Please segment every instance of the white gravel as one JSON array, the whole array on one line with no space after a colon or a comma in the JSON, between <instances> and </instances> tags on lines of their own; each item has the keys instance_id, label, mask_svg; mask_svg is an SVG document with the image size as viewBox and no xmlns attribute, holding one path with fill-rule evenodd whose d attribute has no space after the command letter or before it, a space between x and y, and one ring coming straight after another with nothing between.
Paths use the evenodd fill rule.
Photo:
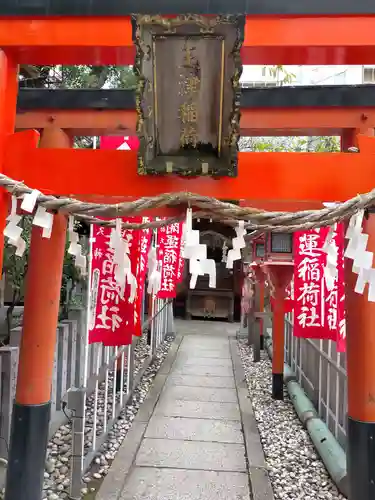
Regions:
<instances>
[{"instance_id":1,"label":"white gravel","mask_svg":"<svg viewBox=\"0 0 375 500\"><path fill-rule=\"evenodd\" d=\"M271 396L271 363L266 353L262 351L262 360L258 363L252 362L252 349L248 347L245 340L239 340L239 347L251 399L263 446L270 479L274 490L275 500L345 500L344 496L340 494L329 476L312 443L307 432L303 427L295 411L286 390L284 389L285 401L274 401Z\"/></svg>"},{"instance_id":2,"label":"white gravel","mask_svg":"<svg viewBox=\"0 0 375 500\"><path fill-rule=\"evenodd\" d=\"M154 379L172 344L173 337L167 337L158 350L154 362L149 366L144 374L138 387L134 390L132 398L127 407L123 409L118 420L109 433L107 440L97 454L90 470L83 479L82 496L93 494L108 471L112 462L136 415L141 404L145 399ZM71 433L71 424L67 423L60 428L48 444L44 488L45 495L43 500L54 500L67 499L70 481ZM105 402L105 383L100 384L98 394L98 407L97 437L103 433L103 427L104 407L106 402L107 418L111 417L113 386L113 371L109 374L108 387L108 400ZM94 393L87 400L85 431L85 452L90 451L92 443L93 429ZM146 342L147 338L145 334L139 341L135 350L135 374L141 369L144 362L149 355L150 349ZM124 380L124 390L126 390L126 380ZM120 397L119 392L116 397L118 402Z\"/></svg>"}]
</instances>

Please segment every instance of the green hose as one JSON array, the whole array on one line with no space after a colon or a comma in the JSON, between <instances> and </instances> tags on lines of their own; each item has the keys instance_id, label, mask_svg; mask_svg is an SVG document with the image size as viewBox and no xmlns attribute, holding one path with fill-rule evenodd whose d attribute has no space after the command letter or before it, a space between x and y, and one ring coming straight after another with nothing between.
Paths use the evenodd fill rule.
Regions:
<instances>
[{"instance_id":1,"label":"green hose","mask_svg":"<svg viewBox=\"0 0 375 500\"><path fill-rule=\"evenodd\" d=\"M288 392L297 414L302 423L307 430L311 439L329 474L339 490L345 497L348 494L347 481L346 454L326 425L319 417L314 406L296 380L296 376L289 365L284 363L284 382L287 388ZM271 329L267 329L264 338L264 344L270 358L272 359L273 354Z\"/></svg>"}]
</instances>

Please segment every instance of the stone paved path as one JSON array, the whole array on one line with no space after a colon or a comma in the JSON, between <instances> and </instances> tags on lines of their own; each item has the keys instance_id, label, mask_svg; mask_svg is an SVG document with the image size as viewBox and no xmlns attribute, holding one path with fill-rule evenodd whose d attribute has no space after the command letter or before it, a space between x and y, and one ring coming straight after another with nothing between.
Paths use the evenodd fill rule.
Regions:
<instances>
[{"instance_id":1,"label":"stone paved path","mask_svg":"<svg viewBox=\"0 0 375 500\"><path fill-rule=\"evenodd\" d=\"M189 322L177 322L178 334L183 336L172 367L169 372L157 403L150 414L151 418L144 423L144 433L133 462L122 474L127 476L117 496L99 494L100 500L147 500L250 500L249 473L246 453L240 408L238 396L241 392L236 383L229 339L235 335L236 326L223 323ZM114 482L121 474L121 466L113 476ZM269 500L270 496L254 496L250 498ZM127 445L124 441L124 452ZM128 449L133 446L129 442Z\"/></svg>"},{"instance_id":2,"label":"stone paved path","mask_svg":"<svg viewBox=\"0 0 375 500\"><path fill-rule=\"evenodd\" d=\"M208 336L195 334L185 336L181 344L174 364L148 426L135 461L135 466L130 474L121 497L122 500L173 500L179 499L204 500L244 500L249 498L249 484L245 456L245 449L241 425L241 421L228 338L227 335ZM226 325L219 324L224 331Z\"/></svg>"}]
</instances>

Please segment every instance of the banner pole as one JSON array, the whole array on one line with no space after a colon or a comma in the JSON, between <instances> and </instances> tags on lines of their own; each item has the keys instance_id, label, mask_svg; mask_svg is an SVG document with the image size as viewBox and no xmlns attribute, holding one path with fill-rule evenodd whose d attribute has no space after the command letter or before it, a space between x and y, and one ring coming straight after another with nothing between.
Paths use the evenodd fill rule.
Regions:
<instances>
[{"instance_id":1,"label":"banner pole","mask_svg":"<svg viewBox=\"0 0 375 500\"><path fill-rule=\"evenodd\" d=\"M86 327L84 345L84 371L83 384L85 388L87 386L88 374L88 365L89 343L90 320L91 316L90 314L91 308L91 290L92 282L91 284L92 276L92 261L93 257L92 253L93 243L93 225L90 224L89 244L88 261L88 281L86 299L86 321L85 323ZM93 149L97 149L97 138L96 135L93 139Z\"/></svg>"}]
</instances>

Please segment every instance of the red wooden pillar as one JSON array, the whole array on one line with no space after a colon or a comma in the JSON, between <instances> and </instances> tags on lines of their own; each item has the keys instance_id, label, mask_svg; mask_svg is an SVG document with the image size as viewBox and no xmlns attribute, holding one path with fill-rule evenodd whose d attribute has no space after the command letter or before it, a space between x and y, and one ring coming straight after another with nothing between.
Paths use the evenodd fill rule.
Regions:
<instances>
[{"instance_id":1,"label":"red wooden pillar","mask_svg":"<svg viewBox=\"0 0 375 500\"><path fill-rule=\"evenodd\" d=\"M347 377L348 411L347 434L347 461L349 500L373 500L375 496L375 353L375 302L368 302L368 285L363 295L358 294L354 291L358 275L352 272L353 261L346 258L345 267L345 275L346 289L345 293L346 307L347 353ZM363 232L369 235L367 250L375 253L375 213L370 213L363 224ZM347 130L342 140L342 150L346 152L349 147L358 146L357 139L358 130Z\"/></svg>"},{"instance_id":2,"label":"red wooden pillar","mask_svg":"<svg viewBox=\"0 0 375 500\"><path fill-rule=\"evenodd\" d=\"M259 312L263 313L264 311L265 313L265 281L263 278L263 281L259 283ZM264 329L264 318L260 319L260 349L263 350L264 348L264 335L263 337Z\"/></svg>"},{"instance_id":3,"label":"red wooden pillar","mask_svg":"<svg viewBox=\"0 0 375 500\"><path fill-rule=\"evenodd\" d=\"M284 303L286 295L286 288L292 279L294 266L292 262L271 262L264 264L264 268L270 279L274 288L273 332L273 347L272 370L272 396L274 399L283 400L283 381L284 359L284 332L285 310Z\"/></svg>"},{"instance_id":4,"label":"red wooden pillar","mask_svg":"<svg viewBox=\"0 0 375 500\"><path fill-rule=\"evenodd\" d=\"M13 410L12 427L7 475L5 500L41 500L44 475L45 460L48 438L51 402L51 389L53 372L62 275L66 236L66 217L59 214L54 217L51 239L42 237L42 228L33 226L26 281L24 321L21 341L16 396ZM67 147L66 135L60 130L47 130L39 143L41 147Z\"/></svg>"},{"instance_id":5,"label":"red wooden pillar","mask_svg":"<svg viewBox=\"0 0 375 500\"><path fill-rule=\"evenodd\" d=\"M348 409L347 438L347 456L348 478L349 500L373 500L375 496L375 302L368 302L367 285L363 296L354 292L357 276L352 270L352 261L346 258L346 294L347 348L347 379ZM370 214L364 225L363 232L369 235L367 250L375 252L375 214Z\"/></svg>"},{"instance_id":6,"label":"red wooden pillar","mask_svg":"<svg viewBox=\"0 0 375 500\"><path fill-rule=\"evenodd\" d=\"M263 268L259 265L253 266L256 282L256 294L255 292L256 300L256 309L255 314L264 312L265 276ZM254 326L256 330L254 333L254 361L260 361L261 357L260 351L264 348L263 329L263 318L256 318L255 324Z\"/></svg>"},{"instance_id":7,"label":"red wooden pillar","mask_svg":"<svg viewBox=\"0 0 375 500\"><path fill-rule=\"evenodd\" d=\"M341 135L341 151L343 152L347 152L349 148L354 147L358 147L358 143L357 136L360 132L360 130L358 129L344 129Z\"/></svg>"},{"instance_id":8,"label":"red wooden pillar","mask_svg":"<svg viewBox=\"0 0 375 500\"><path fill-rule=\"evenodd\" d=\"M16 116L16 108L18 89L18 66L10 56L4 52L0 50L0 171L3 171L3 162L6 143L10 135L14 133ZM0 278L2 271L4 244L4 238L3 231L5 227L5 220L8 214L8 208L9 194L1 188L0 193Z\"/></svg>"}]
</instances>

